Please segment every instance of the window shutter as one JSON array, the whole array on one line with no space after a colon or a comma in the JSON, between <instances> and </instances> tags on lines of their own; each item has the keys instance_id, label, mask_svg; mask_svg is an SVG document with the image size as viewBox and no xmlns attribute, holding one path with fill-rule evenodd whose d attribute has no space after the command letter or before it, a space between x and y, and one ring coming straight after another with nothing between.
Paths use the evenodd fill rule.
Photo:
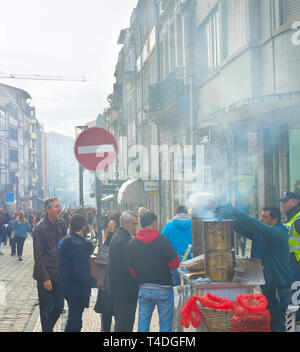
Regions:
<instances>
[{"instance_id":1,"label":"window shutter","mask_svg":"<svg viewBox=\"0 0 300 352\"><path fill-rule=\"evenodd\" d=\"M300 20L300 0L286 0L286 23L294 22L295 21Z\"/></svg>"}]
</instances>

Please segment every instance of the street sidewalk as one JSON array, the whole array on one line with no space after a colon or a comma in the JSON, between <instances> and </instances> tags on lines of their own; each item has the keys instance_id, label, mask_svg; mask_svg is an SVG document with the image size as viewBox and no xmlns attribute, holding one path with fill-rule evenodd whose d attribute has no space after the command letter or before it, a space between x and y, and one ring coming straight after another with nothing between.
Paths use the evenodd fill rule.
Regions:
<instances>
[{"instance_id":1,"label":"street sidewalk","mask_svg":"<svg viewBox=\"0 0 300 352\"><path fill-rule=\"evenodd\" d=\"M5 254L0 256L0 332L41 332L41 329L36 282L32 277L34 264L33 253L33 242L30 234L24 243L23 262L19 262L17 256L12 257L9 245L1 246L1 251ZM95 313L94 308L97 296L97 289L93 289L91 298L90 307L84 311L82 332L100 332L101 328L100 314ZM55 333L64 331L67 314L63 314L58 321L54 329ZM159 331L158 317L157 310L155 310L153 316L151 324L151 331L155 332ZM137 331L137 313L135 322L134 331ZM65 301L65 307L67 311L67 304Z\"/></svg>"},{"instance_id":2,"label":"street sidewalk","mask_svg":"<svg viewBox=\"0 0 300 352\"><path fill-rule=\"evenodd\" d=\"M83 323L82 332L101 332L101 322L100 315L94 311L94 307L96 302L97 294L97 289L93 289L89 308L85 309L83 316ZM159 322L157 309L155 309L152 319L150 329L151 332L159 332ZM63 332L66 322L67 317L67 313L61 316L54 328L54 332ZM41 326L39 316L39 311L38 306L35 313L37 315L37 319L35 325L32 330L32 332L41 332ZM137 310L136 317L133 331L135 332L137 331L138 313L138 307ZM67 311L67 304L65 301L65 308Z\"/></svg>"},{"instance_id":3,"label":"street sidewalk","mask_svg":"<svg viewBox=\"0 0 300 352\"><path fill-rule=\"evenodd\" d=\"M36 281L32 278L33 272L33 266L34 264L33 257L32 238L29 234L25 242L23 254L24 262L19 262L17 256L12 257L10 248L8 244L5 247L2 243L1 250L4 255L0 255L0 270L1 296L2 298L0 304L0 332L18 332L25 331L31 319L35 307L38 303L38 297L36 285Z\"/></svg>"}]
</instances>

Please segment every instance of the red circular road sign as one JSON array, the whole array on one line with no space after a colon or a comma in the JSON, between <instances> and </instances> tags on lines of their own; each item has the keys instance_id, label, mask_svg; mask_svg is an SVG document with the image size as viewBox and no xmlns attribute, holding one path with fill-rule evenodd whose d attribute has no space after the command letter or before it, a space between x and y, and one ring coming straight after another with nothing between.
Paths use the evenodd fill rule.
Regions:
<instances>
[{"instance_id":1,"label":"red circular road sign","mask_svg":"<svg viewBox=\"0 0 300 352\"><path fill-rule=\"evenodd\" d=\"M76 140L74 150L77 161L86 169L93 171L103 170L107 168L115 160L117 153L117 143L113 135L108 131L102 128L98 127L93 127L84 131L80 134Z\"/></svg>"}]
</instances>

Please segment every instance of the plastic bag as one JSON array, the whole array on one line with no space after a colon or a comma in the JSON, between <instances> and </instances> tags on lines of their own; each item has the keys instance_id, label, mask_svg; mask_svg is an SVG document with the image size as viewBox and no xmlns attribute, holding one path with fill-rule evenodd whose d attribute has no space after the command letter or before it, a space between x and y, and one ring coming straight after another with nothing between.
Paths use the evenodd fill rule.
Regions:
<instances>
[{"instance_id":1,"label":"plastic bag","mask_svg":"<svg viewBox=\"0 0 300 352\"><path fill-rule=\"evenodd\" d=\"M212 293L207 292L204 296L200 298L200 302L202 306L202 307L206 307L216 309L229 310L233 310L234 308L234 301L227 298L223 298L216 295L210 294Z\"/></svg>"},{"instance_id":2,"label":"plastic bag","mask_svg":"<svg viewBox=\"0 0 300 352\"><path fill-rule=\"evenodd\" d=\"M182 310L178 310L182 317L180 321L178 322L186 328L189 328L191 323L194 328L198 328L201 326L202 320L202 316L196 303L197 299L199 302L200 298L196 296L194 296L189 299L185 304Z\"/></svg>"},{"instance_id":3,"label":"plastic bag","mask_svg":"<svg viewBox=\"0 0 300 352\"><path fill-rule=\"evenodd\" d=\"M232 332L270 332L271 317L270 313L267 308L268 302L266 298L263 294L259 293L253 294L254 293L246 295L238 295L236 298L236 304L234 309L234 313L231 322Z\"/></svg>"}]
</instances>

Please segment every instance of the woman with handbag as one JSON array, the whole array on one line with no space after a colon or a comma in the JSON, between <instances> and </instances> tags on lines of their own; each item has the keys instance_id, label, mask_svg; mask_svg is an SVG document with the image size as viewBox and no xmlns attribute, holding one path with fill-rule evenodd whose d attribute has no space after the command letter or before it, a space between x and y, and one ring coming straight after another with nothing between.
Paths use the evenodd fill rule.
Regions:
<instances>
[{"instance_id":1,"label":"woman with handbag","mask_svg":"<svg viewBox=\"0 0 300 352\"><path fill-rule=\"evenodd\" d=\"M12 232L14 232L14 239L16 243L17 249L17 253L19 260L19 261L23 261L22 257L23 251L24 243L27 237L27 233L30 232L31 228L30 224L28 222L25 218L24 211L20 211L17 218L13 223L12 226Z\"/></svg>"}]
</instances>

